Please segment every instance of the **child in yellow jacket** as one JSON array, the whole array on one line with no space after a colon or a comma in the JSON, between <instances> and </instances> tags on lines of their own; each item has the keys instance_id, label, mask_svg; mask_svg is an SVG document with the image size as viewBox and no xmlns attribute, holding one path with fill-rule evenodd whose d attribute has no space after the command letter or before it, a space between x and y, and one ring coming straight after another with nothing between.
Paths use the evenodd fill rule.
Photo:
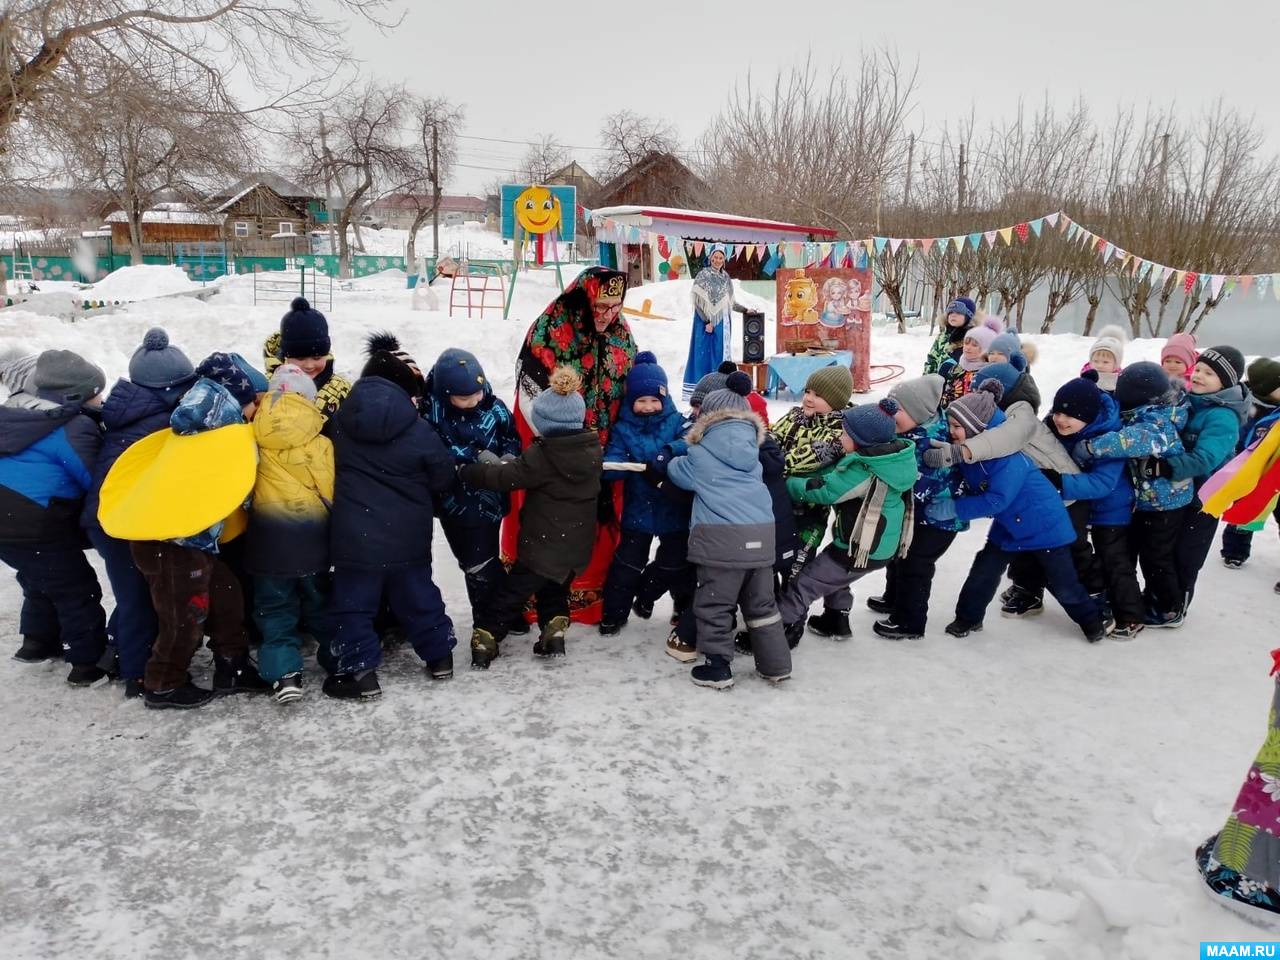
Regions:
<instances>
[{"instance_id":1,"label":"child in yellow jacket","mask_svg":"<svg viewBox=\"0 0 1280 960\"><path fill-rule=\"evenodd\" d=\"M301 630L304 625L319 643L318 660L326 666L330 633L325 613L328 595L329 516L334 492L334 457L332 441L320 434L326 419L315 404L316 389L313 380L298 366L286 363L276 368L253 424L260 455L249 526L245 566L254 575L254 617L264 637L259 656L259 673L271 684L277 703L295 702L302 694Z\"/></svg>"}]
</instances>

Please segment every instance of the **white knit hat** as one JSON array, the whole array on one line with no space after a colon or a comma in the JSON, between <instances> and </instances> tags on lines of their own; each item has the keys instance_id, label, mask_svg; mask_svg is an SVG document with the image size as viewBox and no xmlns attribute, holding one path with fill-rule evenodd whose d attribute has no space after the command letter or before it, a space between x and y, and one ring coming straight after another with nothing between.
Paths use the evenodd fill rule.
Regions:
<instances>
[{"instance_id":1,"label":"white knit hat","mask_svg":"<svg viewBox=\"0 0 1280 960\"><path fill-rule=\"evenodd\" d=\"M1108 325L1103 327L1092 346L1089 354L1090 358L1099 351L1108 351L1115 359L1117 366L1123 366L1124 356L1124 349L1129 339L1128 333L1121 327L1117 325Z\"/></svg>"}]
</instances>

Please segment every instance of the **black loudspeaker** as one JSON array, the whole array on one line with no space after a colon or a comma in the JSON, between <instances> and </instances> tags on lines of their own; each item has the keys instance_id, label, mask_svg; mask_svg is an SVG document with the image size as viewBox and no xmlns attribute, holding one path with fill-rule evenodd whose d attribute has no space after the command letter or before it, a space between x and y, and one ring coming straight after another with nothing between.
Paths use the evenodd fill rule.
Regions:
<instances>
[{"instance_id":1,"label":"black loudspeaker","mask_svg":"<svg viewBox=\"0 0 1280 960\"><path fill-rule=\"evenodd\" d=\"M744 314L743 323L743 363L761 363L765 362L764 334L765 330L765 316L762 312L748 311Z\"/></svg>"}]
</instances>

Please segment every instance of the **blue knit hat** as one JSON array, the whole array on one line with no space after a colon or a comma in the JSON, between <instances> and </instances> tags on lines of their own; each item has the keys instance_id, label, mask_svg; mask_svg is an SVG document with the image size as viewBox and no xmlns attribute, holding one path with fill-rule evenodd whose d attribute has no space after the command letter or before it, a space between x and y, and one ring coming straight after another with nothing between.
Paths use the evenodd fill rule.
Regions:
<instances>
[{"instance_id":1,"label":"blue knit hat","mask_svg":"<svg viewBox=\"0 0 1280 960\"><path fill-rule=\"evenodd\" d=\"M205 378L224 387L243 407L255 402L258 394L268 391L269 385L264 375L257 371L241 356L233 353L215 352L203 360L196 368L195 372L197 376Z\"/></svg>"},{"instance_id":2,"label":"blue knit hat","mask_svg":"<svg viewBox=\"0 0 1280 960\"><path fill-rule=\"evenodd\" d=\"M1051 413L1056 414L1060 413L1088 424L1092 423L1098 416L1103 404L1103 393L1096 383L1086 378L1075 378L1062 385L1054 396Z\"/></svg>"},{"instance_id":3,"label":"blue knit hat","mask_svg":"<svg viewBox=\"0 0 1280 960\"><path fill-rule=\"evenodd\" d=\"M1120 374L1116 382L1115 397L1122 411L1130 410L1156 402L1171 391L1170 378L1160 365L1148 360L1128 365Z\"/></svg>"},{"instance_id":4,"label":"blue knit hat","mask_svg":"<svg viewBox=\"0 0 1280 960\"><path fill-rule=\"evenodd\" d=\"M960 297L951 301L948 305L945 312L947 315L954 313L964 316L967 320L972 320L976 312L976 305L973 300L967 297Z\"/></svg>"},{"instance_id":5,"label":"blue knit hat","mask_svg":"<svg viewBox=\"0 0 1280 960\"><path fill-rule=\"evenodd\" d=\"M297 297L291 302L290 311L283 316L280 326L280 355L284 358L326 357L330 352L331 346L326 317L313 308L304 297Z\"/></svg>"},{"instance_id":6,"label":"blue knit hat","mask_svg":"<svg viewBox=\"0 0 1280 960\"><path fill-rule=\"evenodd\" d=\"M626 399L629 404L640 398L652 397L662 399L668 396L668 381L666 373L658 363L655 354L649 351L641 351L636 355L633 366L626 379Z\"/></svg>"},{"instance_id":7,"label":"blue knit hat","mask_svg":"<svg viewBox=\"0 0 1280 960\"><path fill-rule=\"evenodd\" d=\"M196 375L191 362L181 350L171 344L167 333L163 328L155 327L147 331L140 346L134 351L128 367L129 379L139 386L161 389L165 389L194 382Z\"/></svg>"},{"instance_id":8,"label":"blue knit hat","mask_svg":"<svg viewBox=\"0 0 1280 960\"><path fill-rule=\"evenodd\" d=\"M887 443L893 440L896 434L896 427L894 416L900 408L898 402L890 397L885 397L877 403L863 403L850 408L842 414L843 428L859 448Z\"/></svg>"},{"instance_id":9,"label":"blue knit hat","mask_svg":"<svg viewBox=\"0 0 1280 960\"><path fill-rule=\"evenodd\" d=\"M580 392L581 378L572 368L562 367L556 369L551 376L549 386L536 397L532 405L530 418L532 425L539 435L545 438L575 433L583 429L586 412L585 402Z\"/></svg>"},{"instance_id":10,"label":"blue knit hat","mask_svg":"<svg viewBox=\"0 0 1280 960\"><path fill-rule=\"evenodd\" d=\"M998 352L1002 355L1010 358L1021 354L1021 344L1018 336L1015 332L1007 331L994 338L987 352Z\"/></svg>"},{"instance_id":11,"label":"blue knit hat","mask_svg":"<svg viewBox=\"0 0 1280 960\"><path fill-rule=\"evenodd\" d=\"M431 371L432 391L435 396L441 399L451 396L466 397L488 389L489 385L480 362L474 355L467 351L450 347L442 352Z\"/></svg>"},{"instance_id":12,"label":"blue knit hat","mask_svg":"<svg viewBox=\"0 0 1280 960\"><path fill-rule=\"evenodd\" d=\"M992 379L999 380L1003 389L1003 394L1007 395L1013 388L1021 377L1021 372L1011 363L1002 362L988 364L977 371L974 375L971 388L977 389L983 381Z\"/></svg>"}]
</instances>

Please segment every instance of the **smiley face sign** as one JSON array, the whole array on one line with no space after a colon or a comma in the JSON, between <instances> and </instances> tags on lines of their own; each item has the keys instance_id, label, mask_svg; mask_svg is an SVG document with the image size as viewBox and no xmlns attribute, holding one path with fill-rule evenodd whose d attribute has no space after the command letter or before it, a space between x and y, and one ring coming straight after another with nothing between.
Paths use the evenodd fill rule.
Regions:
<instances>
[{"instance_id":1,"label":"smiley face sign","mask_svg":"<svg viewBox=\"0 0 1280 960\"><path fill-rule=\"evenodd\" d=\"M513 211L514 217L524 231L533 235L544 234L559 226L562 216L559 200L553 196L548 188L540 186L530 186L515 198Z\"/></svg>"}]
</instances>

